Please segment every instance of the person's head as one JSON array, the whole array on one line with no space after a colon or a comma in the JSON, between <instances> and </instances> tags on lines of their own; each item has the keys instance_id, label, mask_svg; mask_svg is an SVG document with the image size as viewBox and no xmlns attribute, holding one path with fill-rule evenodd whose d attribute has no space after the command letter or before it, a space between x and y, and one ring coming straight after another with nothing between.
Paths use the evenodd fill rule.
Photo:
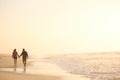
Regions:
<instances>
[{"instance_id":1,"label":"person's head","mask_svg":"<svg viewBox=\"0 0 120 80\"><path fill-rule=\"evenodd\" d=\"M16 49L13 50L16 51Z\"/></svg>"},{"instance_id":2,"label":"person's head","mask_svg":"<svg viewBox=\"0 0 120 80\"><path fill-rule=\"evenodd\" d=\"M24 51L25 51L24 47L23 50Z\"/></svg>"}]
</instances>

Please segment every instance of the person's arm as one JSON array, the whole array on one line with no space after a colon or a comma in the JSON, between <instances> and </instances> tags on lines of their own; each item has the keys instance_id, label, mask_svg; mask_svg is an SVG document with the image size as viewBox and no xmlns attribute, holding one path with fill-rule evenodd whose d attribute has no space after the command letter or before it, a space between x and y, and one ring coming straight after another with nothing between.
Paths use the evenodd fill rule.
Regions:
<instances>
[{"instance_id":1,"label":"person's arm","mask_svg":"<svg viewBox=\"0 0 120 80\"><path fill-rule=\"evenodd\" d=\"M14 58L14 51L12 54L12 58Z\"/></svg>"},{"instance_id":2,"label":"person's arm","mask_svg":"<svg viewBox=\"0 0 120 80\"><path fill-rule=\"evenodd\" d=\"M27 51L26 50L26 55L28 59L29 57Z\"/></svg>"},{"instance_id":3,"label":"person's arm","mask_svg":"<svg viewBox=\"0 0 120 80\"><path fill-rule=\"evenodd\" d=\"M16 52L18 57L19 57L18 53Z\"/></svg>"},{"instance_id":4,"label":"person's arm","mask_svg":"<svg viewBox=\"0 0 120 80\"><path fill-rule=\"evenodd\" d=\"M23 54L22 52L19 56L19 57L23 55Z\"/></svg>"}]
</instances>

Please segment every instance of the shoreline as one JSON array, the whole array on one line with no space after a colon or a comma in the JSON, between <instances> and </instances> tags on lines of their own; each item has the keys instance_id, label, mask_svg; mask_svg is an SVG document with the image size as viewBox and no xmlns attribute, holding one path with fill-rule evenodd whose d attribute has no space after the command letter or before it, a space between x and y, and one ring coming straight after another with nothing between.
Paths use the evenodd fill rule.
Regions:
<instances>
[{"instance_id":1,"label":"shoreline","mask_svg":"<svg viewBox=\"0 0 120 80\"><path fill-rule=\"evenodd\" d=\"M91 53L87 54L67 54L56 56L46 58L46 60L50 61L51 62L55 63L61 67L62 69L66 70L70 73L72 74L85 75L86 77L91 79L92 80L120 80L120 67L119 69L120 63L120 52L108 52L104 53L105 52L101 53L93 53L89 54Z\"/></svg>"},{"instance_id":2,"label":"shoreline","mask_svg":"<svg viewBox=\"0 0 120 80\"><path fill-rule=\"evenodd\" d=\"M22 69L23 63L22 65L22 60L18 59L17 71L12 70L14 69L13 65L13 61L10 55L5 55L7 54L3 55L3 54L1 55L0 53L0 70L1 68L0 73L0 79L3 80L19 80L17 79L24 80L75 80L73 79L80 80L91 80L89 79L79 75L73 75L69 73L66 73L66 71L61 69L62 68L60 68L55 64L54 64L47 62L41 61L42 58L38 59L37 57L37 59L31 58L28 59L27 64L28 62L26 69L27 69L26 72L23 72L23 67ZM10 77L5 77L8 76ZM33 61L31 60L33 59ZM3 67L3 71L2 69ZM39 63L36 63L37 62Z\"/></svg>"}]
</instances>

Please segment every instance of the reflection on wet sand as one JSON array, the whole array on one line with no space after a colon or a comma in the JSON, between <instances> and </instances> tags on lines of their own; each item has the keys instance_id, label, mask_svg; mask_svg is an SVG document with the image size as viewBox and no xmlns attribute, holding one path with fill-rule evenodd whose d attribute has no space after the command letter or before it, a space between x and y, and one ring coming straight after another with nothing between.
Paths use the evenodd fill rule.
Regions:
<instances>
[{"instance_id":1,"label":"reflection on wet sand","mask_svg":"<svg viewBox=\"0 0 120 80\"><path fill-rule=\"evenodd\" d=\"M16 71L16 69L17 65L15 63L14 67L14 71Z\"/></svg>"},{"instance_id":2,"label":"reflection on wet sand","mask_svg":"<svg viewBox=\"0 0 120 80\"><path fill-rule=\"evenodd\" d=\"M24 72L26 72L26 65L24 65Z\"/></svg>"},{"instance_id":3,"label":"reflection on wet sand","mask_svg":"<svg viewBox=\"0 0 120 80\"><path fill-rule=\"evenodd\" d=\"M14 64L13 71L16 72L17 70L17 64ZM24 64L23 68L23 72L26 72L26 64Z\"/></svg>"}]
</instances>

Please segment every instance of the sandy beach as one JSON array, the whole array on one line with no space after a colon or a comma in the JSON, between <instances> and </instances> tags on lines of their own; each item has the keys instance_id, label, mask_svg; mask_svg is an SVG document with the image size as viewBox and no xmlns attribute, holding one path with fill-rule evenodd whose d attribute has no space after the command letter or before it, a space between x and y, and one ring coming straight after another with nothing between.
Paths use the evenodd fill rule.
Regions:
<instances>
[{"instance_id":1,"label":"sandy beach","mask_svg":"<svg viewBox=\"0 0 120 80\"><path fill-rule=\"evenodd\" d=\"M13 71L0 71L0 80L60 80L60 77L45 75L33 75L22 73L17 73ZM13 68L13 61L11 57L12 56L0 54L0 61L1 65L0 63L0 68ZM23 65L20 59L18 59L18 65L16 66L22 66Z\"/></svg>"},{"instance_id":2,"label":"sandy beach","mask_svg":"<svg viewBox=\"0 0 120 80\"><path fill-rule=\"evenodd\" d=\"M52 76L38 75L32 75L24 74L20 74L12 72L0 71L0 80L60 80L60 78L58 77Z\"/></svg>"},{"instance_id":3,"label":"sandy beach","mask_svg":"<svg viewBox=\"0 0 120 80\"><path fill-rule=\"evenodd\" d=\"M33 57L28 59L27 68L26 66L27 71L25 73L23 70L23 66L21 58L18 58L18 60L17 71L14 71L13 64L13 60L10 55L0 55L0 80L120 80L120 53L118 52L103 52L101 53L95 53L77 54L68 54L54 55L41 58L37 56L38 57Z\"/></svg>"},{"instance_id":4,"label":"sandy beach","mask_svg":"<svg viewBox=\"0 0 120 80\"><path fill-rule=\"evenodd\" d=\"M24 72L23 67L22 61L21 58L18 58L18 62L17 69L18 70L14 71L13 64L13 60L10 55L6 55L0 54L0 79L3 80L120 80L120 53L118 52L104 52L100 53L95 53L77 54L69 54L53 55L48 57L42 57L40 58L39 56L35 57L29 58L27 62L26 72Z\"/></svg>"},{"instance_id":5,"label":"sandy beach","mask_svg":"<svg viewBox=\"0 0 120 80\"><path fill-rule=\"evenodd\" d=\"M118 52L104 52L100 53L95 53L71 54L66 54L54 55L41 58L39 56L30 58L29 57L28 61L26 69L28 69L24 73L23 66L21 58L18 58L18 62L17 69L18 70L14 71L13 64L13 59L8 55L0 55L0 80L120 80L120 53Z\"/></svg>"},{"instance_id":6,"label":"sandy beach","mask_svg":"<svg viewBox=\"0 0 120 80\"><path fill-rule=\"evenodd\" d=\"M67 71L62 70L58 67L55 65L48 62L49 63L40 62L36 64L37 65L33 67L32 64L31 60L28 60L28 65L27 63L28 68L26 72L23 72L23 65L21 61L21 59L18 59L17 71L14 71L13 64L13 60L10 55L6 55L0 54L0 64L1 62L0 67L0 80L79 80L77 79L82 80L91 80L89 79L79 75L74 75L70 74L65 72ZM36 67L37 66L39 67Z\"/></svg>"}]
</instances>

